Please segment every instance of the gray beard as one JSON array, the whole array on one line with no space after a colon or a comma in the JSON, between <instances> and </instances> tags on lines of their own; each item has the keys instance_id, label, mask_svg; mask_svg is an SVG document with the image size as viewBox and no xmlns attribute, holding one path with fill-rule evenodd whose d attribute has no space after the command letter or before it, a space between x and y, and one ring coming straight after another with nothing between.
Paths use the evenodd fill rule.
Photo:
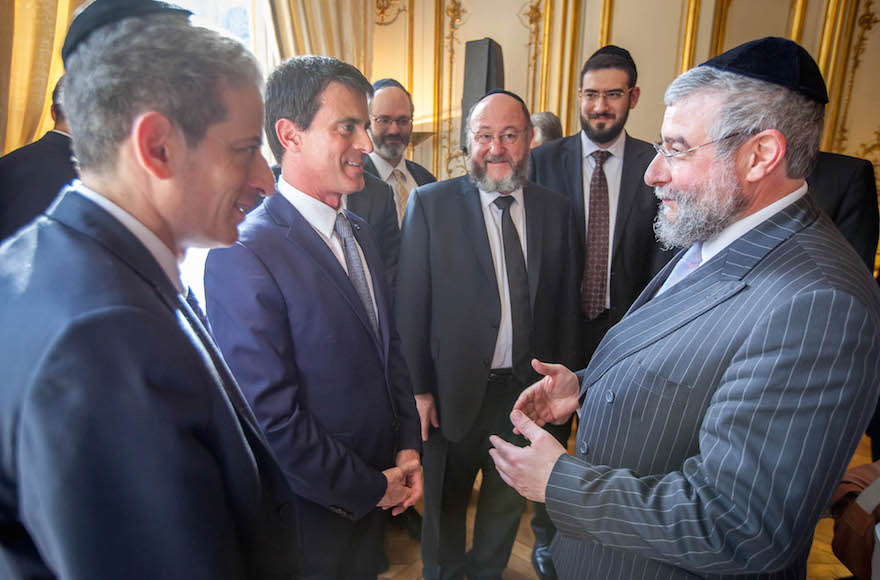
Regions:
<instances>
[{"instance_id":1,"label":"gray beard","mask_svg":"<svg viewBox=\"0 0 880 580\"><path fill-rule=\"evenodd\" d=\"M383 141L381 144L374 144L374 148L378 155L384 159L388 160L393 159L399 159L402 155L407 145L392 145L388 144Z\"/></svg>"},{"instance_id":2,"label":"gray beard","mask_svg":"<svg viewBox=\"0 0 880 580\"><path fill-rule=\"evenodd\" d=\"M660 187L655 189L658 198L666 197L677 201L677 209L674 222L670 220L669 209L661 206L654 221L653 228L658 241L664 250L689 247L697 242L705 242L718 234L725 228L736 221L748 203L734 170L732 162L722 161L723 166L715 165L721 171L692 190L677 190Z\"/></svg>"},{"instance_id":3,"label":"gray beard","mask_svg":"<svg viewBox=\"0 0 880 580\"><path fill-rule=\"evenodd\" d=\"M467 160L467 166L470 180L481 190L487 192L510 193L523 187L527 183L528 175L528 156L526 156L521 164L513 166L511 173L506 177L500 180L490 179L485 171L485 165L479 165L469 156Z\"/></svg>"}]
</instances>

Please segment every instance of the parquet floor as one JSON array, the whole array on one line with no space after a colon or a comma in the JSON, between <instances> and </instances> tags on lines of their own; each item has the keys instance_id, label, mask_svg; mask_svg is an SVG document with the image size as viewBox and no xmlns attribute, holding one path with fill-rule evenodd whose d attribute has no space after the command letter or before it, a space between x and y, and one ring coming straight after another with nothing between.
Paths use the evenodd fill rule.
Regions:
<instances>
[{"instance_id":1,"label":"parquet floor","mask_svg":"<svg viewBox=\"0 0 880 580\"><path fill-rule=\"evenodd\" d=\"M422 580L421 563L418 543L407 536L404 531L393 526L388 528L386 543L390 565L389 569L379 577L384 580ZM849 572L832 553L830 544L834 526L830 519L822 519L817 527L812 549L808 561L808 580L831 580L850 576ZM504 576L505 580L537 580L537 576L532 569L530 560L533 538L529 523L532 514L527 510L522 519L509 564ZM851 461L851 466L870 462L870 441L864 437ZM469 530L473 525L473 507L469 511Z\"/></svg>"}]
</instances>

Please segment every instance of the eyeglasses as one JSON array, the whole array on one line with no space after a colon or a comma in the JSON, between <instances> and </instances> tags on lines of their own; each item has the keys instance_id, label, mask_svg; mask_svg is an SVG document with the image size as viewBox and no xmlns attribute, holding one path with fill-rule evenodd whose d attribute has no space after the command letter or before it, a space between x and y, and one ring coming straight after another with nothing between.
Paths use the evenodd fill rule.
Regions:
<instances>
[{"instance_id":1,"label":"eyeglasses","mask_svg":"<svg viewBox=\"0 0 880 580\"><path fill-rule=\"evenodd\" d=\"M624 90L622 89L614 89L607 91L600 91L588 89L581 91L581 97L589 102L594 102L601 98L610 103L616 102L631 92L632 88Z\"/></svg>"},{"instance_id":2,"label":"eyeglasses","mask_svg":"<svg viewBox=\"0 0 880 580\"><path fill-rule=\"evenodd\" d=\"M668 162L673 160L680 161L696 150L709 145L714 144L727 139L744 134L744 132L736 132L706 143L683 150L666 150L660 142L653 142L651 143L657 154L662 155Z\"/></svg>"},{"instance_id":3,"label":"eyeglasses","mask_svg":"<svg viewBox=\"0 0 880 580\"><path fill-rule=\"evenodd\" d=\"M490 145L496 138L504 145L512 145L516 143L522 135L524 131L509 131L496 136L484 133L473 133L472 137L475 142L481 145Z\"/></svg>"},{"instance_id":4,"label":"eyeglasses","mask_svg":"<svg viewBox=\"0 0 880 580\"><path fill-rule=\"evenodd\" d=\"M404 129L412 125L412 117L402 116L404 117L393 118L386 116L381 116L377 117L370 115L370 117L380 128L387 129L395 122L399 128Z\"/></svg>"}]
</instances>

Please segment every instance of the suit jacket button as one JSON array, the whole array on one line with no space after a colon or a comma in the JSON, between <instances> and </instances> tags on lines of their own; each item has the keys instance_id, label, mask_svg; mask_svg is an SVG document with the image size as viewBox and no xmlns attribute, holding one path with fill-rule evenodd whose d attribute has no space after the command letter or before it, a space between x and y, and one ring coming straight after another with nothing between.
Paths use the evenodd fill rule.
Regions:
<instances>
[{"instance_id":1,"label":"suit jacket button","mask_svg":"<svg viewBox=\"0 0 880 580\"><path fill-rule=\"evenodd\" d=\"M485 368L489 368L491 363L492 362L488 359L484 359L483 358L482 363Z\"/></svg>"},{"instance_id":2,"label":"suit jacket button","mask_svg":"<svg viewBox=\"0 0 880 580\"><path fill-rule=\"evenodd\" d=\"M589 452L589 446L586 441L582 441L580 446L580 450L583 455L587 455Z\"/></svg>"},{"instance_id":3,"label":"suit jacket button","mask_svg":"<svg viewBox=\"0 0 880 580\"><path fill-rule=\"evenodd\" d=\"M613 403L614 399L614 392L610 390L606 391L605 396L606 402L610 404Z\"/></svg>"}]
</instances>

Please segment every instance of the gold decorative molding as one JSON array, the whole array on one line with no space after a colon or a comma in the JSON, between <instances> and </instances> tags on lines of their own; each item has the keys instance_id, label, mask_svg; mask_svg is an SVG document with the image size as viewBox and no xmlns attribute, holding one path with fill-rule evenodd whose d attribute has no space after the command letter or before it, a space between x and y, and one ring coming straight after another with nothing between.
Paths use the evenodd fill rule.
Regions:
<instances>
[{"instance_id":1,"label":"gold decorative molding","mask_svg":"<svg viewBox=\"0 0 880 580\"><path fill-rule=\"evenodd\" d=\"M415 0L408 0L407 44L407 61L406 84L407 89L412 95L414 86L414 37L415 15Z\"/></svg>"},{"instance_id":2,"label":"gold decorative molding","mask_svg":"<svg viewBox=\"0 0 880 580\"><path fill-rule=\"evenodd\" d=\"M802 40L804 23L807 5L807 0L791 0L791 7L790 11L791 17L791 27L789 33L789 39L799 44L800 44Z\"/></svg>"},{"instance_id":3,"label":"gold decorative molding","mask_svg":"<svg viewBox=\"0 0 880 580\"><path fill-rule=\"evenodd\" d=\"M445 20L445 0L435 0L434 7L434 27L435 31L434 40L434 51L435 71L433 109L432 164L432 173L436 176L440 177L441 140L442 100L443 60L442 58Z\"/></svg>"},{"instance_id":4,"label":"gold decorative molding","mask_svg":"<svg viewBox=\"0 0 880 580\"><path fill-rule=\"evenodd\" d=\"M614 0L603 0L600 21L600 27L598 43L599 45L597 48L603 47L611 43L611 36L613 20Z\"/></svg>"},{"instance_id":5,"label":"gold decorative molding","mask_svg":"<svg viewBox=\"0 0 880 580\"><path fill-rule=\"evenodd\" d=\"M858 36L856 40L848 75L846 95L843 101L842 111L836 131L832 125L826 125L832 134L832 151L844 151L848 143L848 118L856 72L861 64L868 35L873 28L880 20L874 12L873 7L874 0L866 0L863 14L857 19L858 29ZM862 149L870 145L863 144Z\"/></svg>"},{"instance_id":6,"label":"gold decorative molding","mask_svg":"<svg viewBox=\"0 0 880 580\"><path fill-rule=\"evenodd\" d=\"M564 100L564 109L562 117L565 133L570 135L572 127L572 113L575 107L576 100L574 95L581 82L579 77L580 67L577 57L579 52L578 48L581 44L579 32L583 29L580 25L582 1L573 0L570 17L566 23L566 29L564 39L564 46L569 46L568 79L568 89L571 96Z\"/></svg>"},{"instance_id":7,"label":"gold decorative molding","mask_svg":"<svg viewBox=\"0 0 880 580\"><path fill-rule=\"evenodd\" d=\"M560 117L564 126L567 127L568 121L563 111L564 97L566 93L565 83L563 81L563 74L565 63L565 48L569 46L565 39L566 21L569 11L569 0L562 0L561 13L561 32L563 36L562 42L559 45L557 68L559 81L558 82L557 90L552 108ZM573 50L573 48L568 49Z\"/></svg>"},{"instance_id":8,"label":"gold decorative molding","mask_svg":"<svg viewBox=\"0 0 880 580\"><path fill-rule=\"evenodd\" d=\"M701 0L688 0L682 48L681 63L679 73L683 73L692 68L694 61L697 33L699 22L699 17Z\"/></svg>"},{"instance_id":9,"label":"gold decorative molding","mask_svg":"<svg viewBox=\"0 0 880 580\"><path fill-rule=\"evenodd\" d=\"M380 26L386 26L391 24L397 20L401 12L406 12L408 7L399 5L400 0L376 0L376 24Z\"/></svg>"},{"instance_id":10,"label":"gold decorative molding","mask_svg":"<svg viewBox=\"0 0 880 580\"><path fill-rule=\"evenodd\" d=\"M553 0L544 0L543 23L542 42L541 65L539 91L539 98L538 109L546 112L548 104L549 80L550 73L551 39L553 16Z\"/></svg>"},{"instance_id":11,"label":"gold decorative molding","mask_svg":"<svg viewBox=\"0 0 880 580\"><path fill-rule=\"evenodd\" d=\"M710 58L718 55L724 52L724 48L726 33L726 28L730 5L733 0L718 0L715 9L713 21L713 26L712 37L710 45Z\"/></svg>"},{"instance_id":12,"label":"gold decorative molding","mask_svg":"<svg viewBox=\"0 0 880 580\"><path fill-rule=\"evenodd\" d=\"M518 15L520 22L529 32L529 36L527 48L528 54L528 61L526 83L528 93L525 97L530 109L534 111L537 101L537 94L540 71L538 69L538 58L540 47L544 42L539 32L542 28L543 13L541 7L542 0L531 0L521 6Z\"/></svg>"},{"instance_id":13,"label":"gold decorative molding","mask_svg":"<svg viewBox=\"0 0 880 580\"><path fill-rule=\"evenodd\" d=\"M467 11L463 6L461 0L449 0L444 13L449 19L449 31L446 37L448 60L447 100L448 111L446 117L446 126L442 141L442 147L445 153L445 176L451 177L456 169L465 170L464 153L461 149L454 146L455 128L452 115L453 101L452 102L454 80L455 46L460 43L457 37L457 32L464 22ZM460 111L460 122L464 122L465 111Z\"/></svg>"},{"instance_id":14,"label":"gold decorative molding","mask_svg":"<svg viewBox=\"0 0 880 580\"><path fill-rule=\"evenodd\" d=\"M823 22L818 64L825 80L829 96L821 147L826 150L838 150L834 143L839 140L837 133L846 76L846 71L856 20L857 0L828 0Z\"/></svg>"}]
</instances>

